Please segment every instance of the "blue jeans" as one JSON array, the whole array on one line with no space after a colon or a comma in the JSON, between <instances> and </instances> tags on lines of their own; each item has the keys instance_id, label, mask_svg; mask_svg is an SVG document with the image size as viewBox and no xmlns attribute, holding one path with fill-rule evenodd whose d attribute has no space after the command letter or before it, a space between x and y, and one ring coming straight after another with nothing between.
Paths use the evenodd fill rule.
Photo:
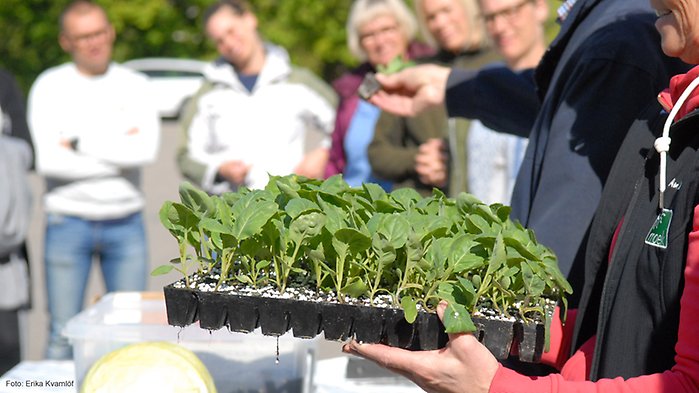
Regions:
<instances>
[{"instance_id":1,"label":"blue jeans","mask_svg":"<svg viewBox=\"0 0 699 393\"><path fill-rule=\"evenodd\" d=\"M143 291L146 287L148 260L147 242L141 213L135 213L124 218L108 220L91 221L75 217L56 214L47 214L47 220L45 242L45 260L47 295L50 324L50 332L46 358L51 359L70 359L72 355L72 348L61 332L69 319L81 311L93 258L96 257L99 262L107 291Z\"/></svg>"}]
</instances>

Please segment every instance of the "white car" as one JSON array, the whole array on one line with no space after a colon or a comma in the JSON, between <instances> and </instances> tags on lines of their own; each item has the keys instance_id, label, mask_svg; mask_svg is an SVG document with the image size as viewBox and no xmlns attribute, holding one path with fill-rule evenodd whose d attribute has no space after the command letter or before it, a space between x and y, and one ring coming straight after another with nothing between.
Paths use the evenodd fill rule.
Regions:
<instances>
[{"instance_id":1,"label":"white car","mask_svg":"<svg viewBox=\"0 0 699 393\"><path fill-rule=\"evenodd\" d=\"M160 115L167 118L176 118L180 116L188 101L196 92L202 84L203 78L202 71L207 62L191 59L169 58L143 58L126 61L123 65L134 70L141 72L148 76L153 89L153 95L157 101L157 105Z\"/></svg>"}]
</instances>

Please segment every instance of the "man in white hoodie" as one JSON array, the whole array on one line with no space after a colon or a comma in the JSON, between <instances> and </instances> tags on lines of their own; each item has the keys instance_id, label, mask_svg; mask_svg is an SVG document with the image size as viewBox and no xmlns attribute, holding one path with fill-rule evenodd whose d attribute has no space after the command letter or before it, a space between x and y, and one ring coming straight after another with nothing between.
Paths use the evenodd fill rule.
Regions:
<instances>
[{"instance_id":1,"label":"man in white hoodie","mask_svg":"<svg viewBox=\"0 0 699 393\"><path fill-rule=\"evenodd\" d=\"M212 194L244 187L252 188L264 188L270 175L287 175L293 173L310 177L321 178L327 158L334 118L334 94L329 86L307 70L292 66L284 49L263 41L257 30L257 19L244 0L223 0L211 6L204 15L206 33L216 46L221 57L207 66L204 72L206 82L191 102L182 123L183 139L178 155L178 164L184 176Z\"/></svg>"},{"instance_id":2,"label":"man in white hoodie","mask_svg":"<svg viewBox=\"0 0 699 393\"><path fill-rule=\"evenodd\" d=\"M72 56L72 61L46 70L36 80L30 91L28 107L28 117L36 154L36 170L45 177L46 187L44 206L46 213L45 259L48 306L50 317L50 334L46 357L54 359L71 358L71 346L60 333L67 321L81 310L93 257L99 260L107 291L145 290L148 266L147 245L142 214L144 199L140 185L141 167L156 159L159 142L159 117L147 95L146 78L111 61L115 32L103 8L87 0L78 0L69 4L61 15L60 46Z\"/></svg>"}]
</instances>

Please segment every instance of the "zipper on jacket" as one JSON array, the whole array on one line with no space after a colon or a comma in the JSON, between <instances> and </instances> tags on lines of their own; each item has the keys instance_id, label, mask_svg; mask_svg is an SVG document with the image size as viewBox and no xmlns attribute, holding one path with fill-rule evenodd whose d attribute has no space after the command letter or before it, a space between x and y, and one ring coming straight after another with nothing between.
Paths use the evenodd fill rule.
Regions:
<instances>
[{"instance_id":1,"label":"zipper on jacket","mask_svg":"<svg viewBox=\"0 0 699 393\"><path fill-rule=\"evenodd\" d=\"M617 238L614 249L608 263L607 272L603 283L598 312L597 328L595 333L596 337L595 347L589 375L590 380L595 381L599 372L600 354L605 333L603 329L607 321L608 310L610 301L607 297L607 291L612 269L616 268L619 263L615 263L618 251L625 238L625 229L631 220L624 219ZM634 186L634 192L629 204L622 217L630 217L630 212L634 209L644 177L640 177L636 182ZM652 148L646 156L644 162L644 167L655 152Z\"/></svg>"}]
</instances>

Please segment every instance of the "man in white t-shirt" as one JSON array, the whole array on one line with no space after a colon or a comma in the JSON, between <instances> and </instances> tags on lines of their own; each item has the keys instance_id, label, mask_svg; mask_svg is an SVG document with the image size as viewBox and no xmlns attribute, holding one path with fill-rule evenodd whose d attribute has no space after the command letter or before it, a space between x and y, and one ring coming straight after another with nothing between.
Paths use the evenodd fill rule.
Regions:
<instances>
[{"instance_id":1,"label":"man in white t-shirt","mask_svg":"<svg viewBox=\"0 0 699 393\"><path fill-rule=\"evenodd\" d=\"M68 320L81 310L93 257L99 260L107 291L145 290L147 274L147 245L142 215L144 200L140 185L141 167L155 160L159 143L159 117L147 95L146 78L111 61L115 32L103 8L87 0L76 0L67 6L61 16L60 46L72 56L72 61L46 70L36 80L30 91L28 107L28 118L36 152L36 165L38 173L44 176L46 183L44 206L46 213L45 259L48 306L50 317L50 335L45 357L52 359L71 358L71 345L61 335L61 330Z\"/></svg>"}]
</instances>

